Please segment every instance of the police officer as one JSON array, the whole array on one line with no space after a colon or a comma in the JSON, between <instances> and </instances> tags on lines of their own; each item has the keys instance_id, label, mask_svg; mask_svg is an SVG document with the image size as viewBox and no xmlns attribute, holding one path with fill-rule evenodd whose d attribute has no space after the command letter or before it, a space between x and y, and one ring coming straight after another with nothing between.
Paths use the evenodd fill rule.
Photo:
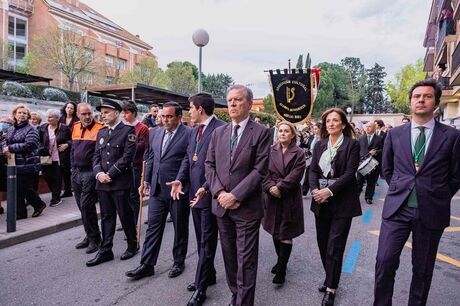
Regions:
<instances>
[{"instance_id":1,"label":"police officer","mask_svg":"<svg viewBox=\"0 0 460 306\"><path fill-rule=\"evenodd\" d=\"M103 122L107 126L100 130L96 142L95 156L93 162L93 172L97 180L96 187L100 201L101 213L102 241L99 251L96 256L85 264L89 267L94 266L107 261L113 260L114 256L112 249L116 223L116 214L117 212L127 239L128 247L121 257L121 260L126 260L134 256L138 252L133 212L129 205L129 197L131 185L133 182L133 170L132 166L136 149L136 137L134 127L125 125L119 118L119 115L122 110L121 106L116 102L112 100L104 100L102 104L95 109L101 112Z\"/></svg>"},{"instance_id":2,"label":"police officer","mask_svg":"<svg viewBox=\"0 0 460 306\"><path fill-rule=\"evenodd\" d=\"M77 112L80 122L75 123L72 133L71 160L72 168L72 186L76 202L81 213L83 226L86 234L85 238L75 246L78 249L86 248L86 253L90 254L97 251L101 240L101 235L98 223L98 218L96 209L97 195L95 190L96 180L93 174L92 162L96 145L96 139L99 131L104 125L95 122L91 106L87 103L79 103L77 107Z\"/></svg>"}]
</instances>

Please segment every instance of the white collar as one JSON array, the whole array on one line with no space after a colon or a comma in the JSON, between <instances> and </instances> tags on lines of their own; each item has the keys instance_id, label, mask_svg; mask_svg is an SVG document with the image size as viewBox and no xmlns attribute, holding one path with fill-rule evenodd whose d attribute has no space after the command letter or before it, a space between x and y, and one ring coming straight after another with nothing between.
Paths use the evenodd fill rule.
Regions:
<instances>
[{"instance_id":1,"label":"white collar","mask_svg":"<svg viewBox=\"0 0 460 306\"><path fill-rule=\"evenodd\" d=\"M431 120L422 125L417 124L413 119L411 122L411 129L414 129L420 126L422 126L429 129L433 130L435 125L435 121L433 117Z\"/></svg>"},{"instance_id":2,"label":"white collar","mask_svg":"<svg viewBox=\"0 0 460 306\"><path fill-rule=\"evenodd\" d=\"M199 124L199 125L203 124L206 128L208 126L211 121L211 120L216 116L212 115L210 116L203 122Z\"/></svg>"},{"instance_id":3,"label":"white collar","mask_svg":"<svg viewBox=\"0 0 460 306\"><path fill-rule=\"evenodd\" d=\"M133 127L137 125L139 122L136 118L133 122L134 123L130 123L126 121L125 122L126 125L133 126Z\"/></svg>"},{"instance_id":4,"label":"white collar","mask_svg":"<svg viewBox=\"0 0 460 306\"><path fill-rule=\"evenodd\" d=\"M121 122L121 120L118 120L117 123L112 126L108 126L109 129L114 130Z\"/></svg>"},{"instance_id":5,"label":"white collar","mask_svg":"<svg viewBox=\"0 0 460 306\"><path fill-rule=\"evenodd\" d=\"M181 124L180 122L177 127L173 130L169 131L165 129L165 133L171 132L173 135L175 134Z\"/></svg>"},{"instance_id":6,"label":"white collar","mask_svg":"<svg viewBox=\"0 0 460 306\"><path fill-rule=\"evenodd\" d=\"M239 124L235 123L232 119L232 128L236 126L237 125L241 126L240 127L240 129L238 130L242 131L244 130L249 121L250 117L248 116L247 118L242 121Z\"/></svg>"}]
</instances>

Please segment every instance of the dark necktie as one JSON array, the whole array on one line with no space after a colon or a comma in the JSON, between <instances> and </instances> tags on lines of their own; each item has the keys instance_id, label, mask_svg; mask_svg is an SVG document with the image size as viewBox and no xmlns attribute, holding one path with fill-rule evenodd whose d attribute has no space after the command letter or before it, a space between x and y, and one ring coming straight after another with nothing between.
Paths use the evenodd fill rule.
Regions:
<instances>
[{"instance_id":1,"label":"dark necktie","mask_svg":"<svg viewBox=\"0 0 460 306\"><path fill-rule=\"evenodd\" d=\"M421 126L417 127L420 131L415 143L413 155L415 167L416 167L416 171L419 171L420 167L421 167L424 160L425 154L425 148L426 138L424 130L425 132L425 128L426 127ZM416 208L417 206L416 187L415 189L415 185L409 196L408 201L408 207Z\"/></svg>"},{"instance_id":2,"label":"dark necktie","mask_svg":"<svg viewBox=\"0 0 460 306\"><path fill-rule=\"evenodd\" d=\"M197 141L200 142L202 137L203 131L203 130L205 126L204 124L200 124L198 130Z\"/></svg>"},{"instance_id":3,"label":"dark necktie","mask_svg":"<svg viewBox=\"0 0 460 306\"><path fill-rule=\"evenodd\" d=\"M233 134L231 138L230 144L231 158L235 157L233 155L233 154L236 149L237 144L238 140L238 130L240 127L239 125L235 125L233 129Z\"/></svg>"},{"instance_id":4,"label":"dark necktie","mask_svg":"<svg viewBox=\"0 0 460 306\"><path fill-rule=\"evenodd\" d=\"M164 141L162 150L161 155L162 156L163 156L165 152L168 147L171 140L172 136L173 133L170 131L166 131L165 139L165 143Z\"/></svg>"}]
</instances>

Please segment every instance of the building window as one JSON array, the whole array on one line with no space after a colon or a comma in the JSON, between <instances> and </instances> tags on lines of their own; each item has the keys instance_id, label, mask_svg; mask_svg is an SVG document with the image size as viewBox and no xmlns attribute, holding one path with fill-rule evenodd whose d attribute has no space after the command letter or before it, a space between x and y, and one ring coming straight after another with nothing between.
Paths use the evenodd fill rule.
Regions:
<instances>
[{"instance_id":1,"label":"building window","mask_svg":"<svg viewBox=\"0 0 460 306\"><path fill-rule=\"evenodd\" d=\"M11 50L11 54L9 58L9 63L14 67L20 66L22 64L22 60L25 56L27 52L28 44L27 38L28 28L27 29L28 23L27 19L20 18L15 16L8 16L8 43Z\"/></svg>"},{"instance_id":2,"label":"building window","mask_svg":"<svg viewBox=\"0 0 460 306\"><path fill-rule=\"evenodd\" d=\"M114 57L109 55L106 55L105 60L106 64L111 67L114 65Z\"/></svg>"},{"instance_id":3,"label":"building window","mask_svg":"<svg viewBox=\"0 0 460 306\"><path fill-rule=\"evenodd\" d=\"M118 69L120 70L124 70L126 69L126 65L127 61L122 59L119 59L118 62Z\"/></svg>"}]
</instances>

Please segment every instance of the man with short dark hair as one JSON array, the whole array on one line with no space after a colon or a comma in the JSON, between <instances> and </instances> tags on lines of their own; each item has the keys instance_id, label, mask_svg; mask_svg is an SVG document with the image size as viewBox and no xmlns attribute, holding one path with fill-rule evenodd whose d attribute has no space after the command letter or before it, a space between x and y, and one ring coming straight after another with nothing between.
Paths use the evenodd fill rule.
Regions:
<instances>
[{"instance_id":1,"label":"man with short dark hair","mask_svg":"<svg viewBox=\"0 0 460 306\"><path fill-rule=\"evenodd\" d=\"M77 115L80 120L74 124L72 132L71 160L72 170L71 181L75 199L78 207L81 213L82 222L86 235L84 239L75 246L78 249L86 248L86 253L89 254L97 251L101 240L101 234L98 223L98 218L96 208L96 203L98 200L97 194L95 189L96 185L96 180L93 173L92 161L94 157L97 138L99 131L104 127L95 121L91 105L82 102L77 105Z\"/></svg>"},{"instance_id":2,"label":"man with short dark hair","mask_svg":"<svg viewBox=\"0 0 460 306\"><path fill-rule=\"evenodd\" d=\"M189 111L191 119L199 125L192 132L189 139L187 153L183 160L175 181L169 183L172 188L172 195L173 199L178 199L182 193L182 186L187 183L190 184L189 196L197 242L198 256L198 263L195 275L195 281L187 287L187 290L194 292L189 301L187 306L198 306L202 304L206 298L206 291L208 286L216 283L216 271L214 265L214 261L217 245L218 232L216 218L211 212L212 197L209 191L209 185L205 178L205 172L204 165L208 148L212 134L216 128L225 124L222 120L217 119L213 114L215 105L214 100L211 95L204 93L200 93L189 98L190 111Z\"/></svg>"},{"instance_id":3,"label":"man with short dark hair","mask_svg":"<svg viewBox=\"0 0 460 306\"><path fill-rule=\"evenodd\" d=\"M93 162L93 172L97 181L96 188L99 198L101 213L102 242L96 257L86 263L88 267L94 266L113 259L114 255L112 251L116 222L117 212L127 239L128 246L125 252L121 256L120 260L126 260L134 256L138 250L136 232L133 213L129 205L129 194L133 179L133 175L132 164L134 159L136 147L136 137L134 128L125 124L118 118L122 110L121 106L115 101L106 99L96 109L101 112L102 119L106 127L101 129L98 134Z\"/></svg>"},{"instance_id":4,"label":"man with short dark hair","mask_svg":"<svg viewBox=\"0 0 460 306\"><path fill-rule=\"evenodd\" d=\"M250 119L249 115L253 100L252 92L248 87L241 85L232 85L227 92L227 100L228 110L232 122L218 128L213 133L209 147L205 164L205 173L209 188L213 196L212 211L217 216L217 220L228 285L232 293L231 305L254 305L258 258L259 234L260 223L263 215L261 183L267 172L270 146L272 141L269 130L262 125L256 123Z\"/></svg>"},{"instance_id":5,"label":"man with short dark hair","mask_svg":"<svg viewBox=\"0 0 460 306\"><path fill-rule=\"evenodd\" d=\"M157 126L156 119L157 116L160 109L158 105L156 104L152 104L150 107L150 113L146 115L142 123L146 125L149 128L153 128Z\"/></svg>"},{"instance_id":6,"label":"man with short dark hair","mask_svg":"<svg viewBox=\"0 0 460 306\"><path fill-rule=\"evenodd\" d=\"M262 121L260 117L259 116L255 116L254 118L254 122L260 124L261 124Z\"/></svg>"},{"instance_id":7,"label":"man with short dark hair","mask_svg":"<svg viewBox=\"0 0 460 306\"><path fill-rule=\"evenodd\" d=\"M177 102L169 102L164 104L162 112L163 128L155 128L151 130L148 155L145 168L145 183L144 194L150 194L148 213L148 227L145 237L140 265L135 269L126 272L126 276L136 279L154 275L154 267L157 262L168 213L169 211L173 221L175 236L173 250L174 263L167 275L171 278L179 276L184 270L188 244L188 233L190 209L188 203L188 185L184 184L183 196L178 200L171 198L171 188L165 184L175 180L180 167L180 162L186 154L191 130L181 124L182 109Z\"/></svg>"},{"instance_id":8,"label":"man with short dark hair","mask_svg":"<svg viewBox=\"0 0 460 306\"><path fill-rule=\"evenodd\" d=\"M134 159L133 165L134 175L134 181L131 186L130 193L130 205L133 211L135 225L137 225L141 199L140 198L138 189L139 189L141 182L142 169L143 159L145 151L148 147L149 139L149 130L147 126L137 120L138 109L136 105L133 101L125 101L123 105L123 116L126 124L134 127L137 139L136 148L136 153Z\"/></svg>"},{"instance_id":9,"label":"man with short dark hair","mask_svg":"<svg viewBox=\"0 0 460 306\"><path fill-rule=\"evenodd\" d=\"M434 112L440 102L442 90L439 84L434 80L425 80L414 84L409 94L412 122L393 128L388 132L385 142L383 154L383 174L389 186L384 204L375 271L375 280L374 305L392 305L392 300L395 274L398 268L400 254L410 234L412 233L412 276L408 305L426 305L434 268L439 242L445 228L449 226L451 200L460 187L460 137L458 131L434 120Z\"/></svg>"},{"instance_id":10,"label":"man with short dark hair","mask_svg":"<svg viewBox=\"0 0 460 306\"><path fill-rule=\"evenodd\" d=\"M376 123L376 128L375 133L376 135L381 137L384 142L386 135L385 128L385 124L383 120L379 119L376 120L374 120L375 125Z\"/></svg>"}]
</instances>

